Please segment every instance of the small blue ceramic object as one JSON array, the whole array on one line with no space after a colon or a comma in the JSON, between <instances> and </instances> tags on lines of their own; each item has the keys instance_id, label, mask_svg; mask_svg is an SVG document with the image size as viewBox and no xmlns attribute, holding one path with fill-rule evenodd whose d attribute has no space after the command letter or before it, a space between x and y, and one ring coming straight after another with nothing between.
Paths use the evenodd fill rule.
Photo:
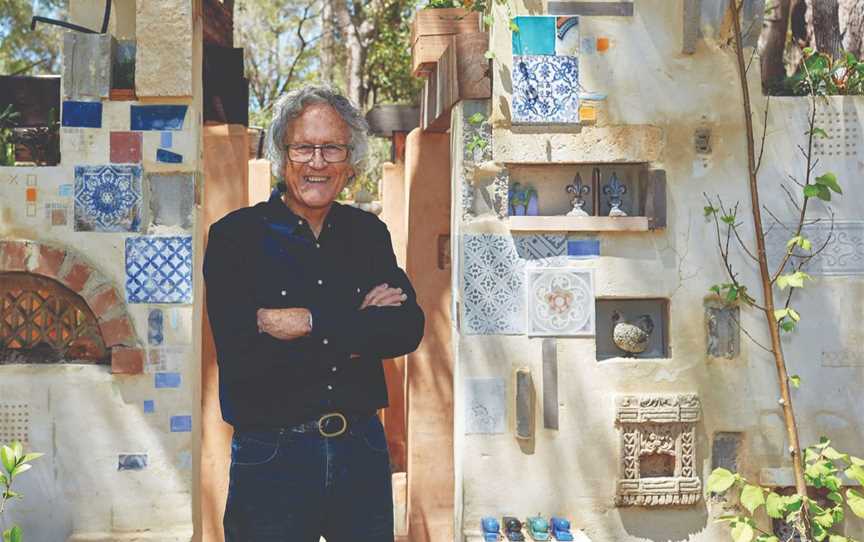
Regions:
<instances>
[{"instance_id":1,"label":"small blue ceramic object","mask_svg":"<svg viewBox=\"0 0 864 542\"><path fill-rule=\"evenodd\" d=\"M526 523L529 535L534 541L546 541L550 540L549 527L547 520L540 516L528 517Z\"/></svg>"},{"instance_id":2,"label":"small blue ceramic object","mask_svg":"<svg viewBox=\"0 0 864 542\"><path fill-rule=\"evenodd\" d=\"M504 533L507 540L513 542L523 542L525 539L521 531L522 529L522 523L517 518L510 516L503 516Z\"/></svg>"},{"instance_id":3,"label":"small blue ceramic object","mask_svg":"<svg viewBox=\"0 0 864 542\"><path fill-rule=\"evenodd\" d=\"M498 522L495 518L486 516L481 519L481 527L483 534L484 542L498 542L500 535L500 526Z\"/></svg>"},{"instance_id":4,"label":"small blue ceramic object","mask_svg":"<svg viewBox=\"0 0 864 542\"><path fill-rule=\"evenodd\" d=\"M552 534L555 540L562 541L573 541L574 538L570 530L571 526L570 521L566 519L558 517L551 517L552 527Z\"/></svg>"}]
</instances>

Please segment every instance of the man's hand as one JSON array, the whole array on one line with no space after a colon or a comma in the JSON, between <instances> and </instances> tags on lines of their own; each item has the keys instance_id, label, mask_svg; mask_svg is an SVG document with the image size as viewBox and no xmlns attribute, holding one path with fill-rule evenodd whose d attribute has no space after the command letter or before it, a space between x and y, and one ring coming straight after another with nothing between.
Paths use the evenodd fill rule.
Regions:
<instances>
[{"instance_id":1,"label":"man's hand","mask_svg":"<svg viewBox=\"0 0 864 542\"><path fill-rule=\"evenodd\" d=\"M257 323L259 332L269 334L275 338L282 340L292 340L307 335L312 331L309 325L309 310L304 308L268 309L262 308L257 310Z\"/></svg>"},{"instance_id":2,"label":"man's hand","mask_svg":"<svg viewBox=\"0 0 864 542\"><path fill-rule=\"evenodd\" d=\"M407 295L403 293L402 288L391 288L388 284L384 283L375 287L367 294L358 310L362 310L371 306L383 307L392 306L401 306L402 302L407 299Z\"/></svg>"}]
</instances>

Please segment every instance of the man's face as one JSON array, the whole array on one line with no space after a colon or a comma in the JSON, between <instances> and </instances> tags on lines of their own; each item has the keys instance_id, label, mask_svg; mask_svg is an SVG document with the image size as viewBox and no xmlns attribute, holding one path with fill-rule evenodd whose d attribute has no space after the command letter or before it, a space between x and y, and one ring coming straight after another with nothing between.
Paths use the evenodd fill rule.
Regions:
<instances>
[{"instance_id":1,"label":"man's face","mask_svg":"<svg viewBox=\"0 0 864 542\"><path fill-rule=\"evenodd\" d=\"M287 148L284 176L288 194L296 206L295 211L299 211L326 208L336 199L355 171L350 163L350 153L347 160L337 163L328 163L324 158L322 150L316 150L308 163L292 162L288 157ZM332 106L322 103L307 105L298 117L291 122L284 141L284 145L322 145L326 144L349 145L351 138L350 128Z\"/></svg>"}]
</instances>

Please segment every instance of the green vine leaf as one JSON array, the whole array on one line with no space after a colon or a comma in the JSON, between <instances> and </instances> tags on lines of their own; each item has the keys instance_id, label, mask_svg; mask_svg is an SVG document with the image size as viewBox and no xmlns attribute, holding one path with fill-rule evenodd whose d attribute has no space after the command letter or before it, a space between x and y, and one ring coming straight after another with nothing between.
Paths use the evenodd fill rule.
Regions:
<instances>
[{"instance_id":1,"label":"green vine leaf","mask_svg":"<svg viewBox=\"0 0 864 542\"><path fill-rule=\"evenodd\" d=\"M468 118L468 122L473 125L477 125L482 123L485 119L485 117L482 113L478 112L472 115Z\"/></svg>"},{"instance_id":2,"label":"green vine leaf","mask_svg":"<svg viewBox=\"0 0 864 542\"><path fill-rule=\"evenodd\" d=\"M751 484L746 484L741 492L740 501L745 507L752 515L756 509L765 504L765 500L762 488Z\"/></svg>"},{"instance_id":3,"label":"green vine leaf","mask_svg":"<svg viewBox=\"0 0 864 542\"><path fill-rule=\"evenodd\" d=\"M827 187L831 190L838 194L842 194L843 193L837 181L837 178L835 174L830 172L828 172L816 178L815 181L818 185Z\"/></svg>"},{"instance_id":4,"label":"green vine leaf","mask_svg":"<svg viewBox=\"0 0 864 542\"><path fill-rule=\"evenodd\" d=\"M735 483L737 476L728 470L721 468L717 468L710 474L705 488L710 492L723 494L725 492Z\"/></svg>"},{"instance_id":5,"label":"green vine leaf","mask_svg":"<svg viewBox=\"0 0 864 542\"><path fill-rule=\"evenodd\" d=\"M854 464L848 468L844 471L847 476L857 481L864 486L864 468L860 465L856 465Z\"/></svg>"},{"instance_id":6,"label":"green vine leaf","mask_svg":"<svg viewBox=\"0 0 864 542\"><path fill-rule=\"evenodd\" d=\"M756 542L780 542L778 538L776 536L770 535L760 535L756 538Z\"/></svg>"},{"instance_id":7,"label":"green vine leaf","mask_svg":"<svg viewBox=\"0 0 864 542\"><path fill-rule=\"evenodd\" d=\"M824 129L818 127L814 127L809 133L811 133L815 136L818 137L825 138L827 139L829 137L827 133Z\"/></svg>"},{"instance_id":8,"label":"green vine leaf","mask_svg":"<svg viewBox=\"0 0 864 542\"><path fill-rule=\"evenodd\" d=\"M792 375L790 378L790 382L793 387L797 389L800 387L801 380L799 375Z\"/></svg>"},{"instance_id":9,"label":"green vine leaf","mask_svg":"<svg viewBox=\"0 0 864 542\"><path fill-rule=\"evenodd\" d=\"M813 536L814 540L818 542L822 542L826 538L828 534L826 530L818 523L813 522L815 523L811 523L811 529Z\"/></svg>"},{"instance_id":10,"label":"green vine leaf","mask_svg":"<svg viewBox=\"0 0 864 542\"><path fill-rule=\"evenodd\" d=\"M853 513L860 518L864 518L864 495L853 489L847 489L846 496L847 504Z\"/></svg>"},{"instance_id":11,"label":"green vine leaf","mask_svg":"<svg viewBox=\"0 0 864 542\"><path fill-rule=\"evenodd\" d=\"M846 537L834 534L830 534L832 535L829 535L829 542L850 542L848 538Z\"/></svg>"},{"instance_id":12,"label":"green vine leaf","mask_svg":"<svg viewBox=\"0 0 864 542\"><path fill-rule=\"evenodd\" d=\"M793 246L796 245L804 250L808 251L812 249L812 242L804 237L799 235L791 238L786 245L787 250Z\"/></svg>"},{"instance_id":13,"label":"green vine leaf","mask_svg":"<svg viewBox=\"0 0 864 542\"><path fill-rule=\"evenodd\" d=\"M746 522L738 522L731 528L731 535L734 541L735 542L751 542L754 537L754 531L751 525Z\"/></svg>"},{"instance_id":14,"label":"green vine leaf","mask_svg":"<svg viewBox=\"0 0 864 542\"><path fill-rule=\"evenodd\" d=\"M782 518L785 510L784 500L781 496L773 492L769 492L766 501L766 512L769 517L777 519Z\"/></svg>"},{"instance_id":15,"label":"green vine leaf","mask_svg":"<svg viewBox=\"0 0 864 542\"><path fill-rule=\"evenodd\" d=\"M707 217L717 212L719 210L712 206L706 206L703 208L704 212L704 216Z\"/></svg>"},{"instance_id":16,"label":"green vine leaf","mask_svg":"<svg viewBox=\"0 0 864 542\"><path fill-rule=\"evenodd\" d=\"M487 50L484 54L484 58L488 59L486 60L491 60L495 58L495 53L491 50Z\"/></svg>"}]
</instances>

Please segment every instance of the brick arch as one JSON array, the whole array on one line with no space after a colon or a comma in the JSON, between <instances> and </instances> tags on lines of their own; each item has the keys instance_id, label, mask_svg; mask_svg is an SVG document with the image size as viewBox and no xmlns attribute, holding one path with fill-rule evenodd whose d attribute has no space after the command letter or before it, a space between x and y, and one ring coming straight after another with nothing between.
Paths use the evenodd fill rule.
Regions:
<instances>
[{"instance_id":1,"label":"brick arch","mask_svg":"<svg viewBox=\"0 0 864 542\"><path fill-rule=\"evenodd\" d=\"M84 299L96 318L105 345L111 352L112 373L134 374L143 372L143 351L140 347L124 298L117 290L110 279L90 264L74 250L50 245L30 240L0 240L0 272L25 272L44 276L55 280Z\"/></svg>"}]
</instances>

